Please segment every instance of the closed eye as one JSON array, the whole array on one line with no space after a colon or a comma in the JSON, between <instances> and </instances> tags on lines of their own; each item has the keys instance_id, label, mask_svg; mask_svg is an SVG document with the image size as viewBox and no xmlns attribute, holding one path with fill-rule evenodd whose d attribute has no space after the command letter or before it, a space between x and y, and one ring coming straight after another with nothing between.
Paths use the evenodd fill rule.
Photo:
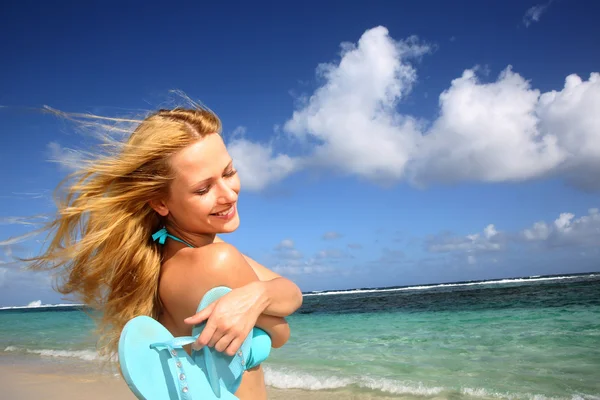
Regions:
<instances>
[{"instance_id":1,"label":"closed eye","mask_svg":"<svg viewBox=\"0 0 600 400\"><path fill-rule=\"evenodd\" d=\"M208 193L209 192L212 185L210 185L208 186L200 189L195 192L196 194L200 195L204 195ZM237 170L232 169L232 170L228 172L223 175L224 178L230 178L234 176L237 172Z\"/></svg>"}]
</instances>

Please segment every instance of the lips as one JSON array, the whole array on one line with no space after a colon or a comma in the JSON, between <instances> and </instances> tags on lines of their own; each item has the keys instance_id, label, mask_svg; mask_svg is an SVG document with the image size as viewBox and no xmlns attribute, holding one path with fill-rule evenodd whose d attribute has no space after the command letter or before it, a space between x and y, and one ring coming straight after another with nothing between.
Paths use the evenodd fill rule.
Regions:
<instances>
[{"instance_id":1,"label":"lips","mask_svg":"<svg viewBox=\"0 0 600 400\"><path fill-rule=\"evenodd\" d=\"M229 219L235 215L236 207L237 206L233 205L232 206L228 208L217 213L210 214L211 216L223 219Z\"/></svg>"}]
</instances>

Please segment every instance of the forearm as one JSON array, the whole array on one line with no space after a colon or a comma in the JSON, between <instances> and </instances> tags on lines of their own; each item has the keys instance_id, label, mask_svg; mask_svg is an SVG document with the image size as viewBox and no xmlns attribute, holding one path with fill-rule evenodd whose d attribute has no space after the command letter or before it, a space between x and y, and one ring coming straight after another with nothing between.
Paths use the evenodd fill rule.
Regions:
<instances>
[{"instance_id":1,"label":"forearm","mask_svg":"<svg viewBox=\"0 0 600 400\"><path fill-rule=\"evenodd\" d=\"M257 281L252 283L260 294L259 300L261 309L263 309L262 314L280 317L286 317L294 313L302 304L302 294L299 289L294 283L287 279L282 277L278 277L267 281Z\"/></svg>"},{"instance_id":2,"label":"forearm","mask_svg":"<svg viewBox=\"0 0 600 400\"><path fill-rule=\"evenodd\" d=\"M288 324L284 318L261 314L257 319L256 326L264 330L268 334L271 339L271 347L276 348L282 347L289 339L290 335L290 328Z\"/></svg>"}]
</instances>

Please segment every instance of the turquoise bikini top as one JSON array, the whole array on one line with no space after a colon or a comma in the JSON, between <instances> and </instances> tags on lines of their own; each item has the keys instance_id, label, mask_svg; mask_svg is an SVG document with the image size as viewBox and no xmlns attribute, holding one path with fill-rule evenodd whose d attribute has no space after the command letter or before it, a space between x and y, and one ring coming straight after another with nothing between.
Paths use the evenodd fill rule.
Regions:
<instances>
[{"instance_id":1,"label":"turquoise bikini top","mask_svg":"<svg viewBox=\"0 0 600 400\"><path fill-rule=\"evenodd\" d=\"M157 241L158 239L159 244L164 245L165 242L167 237L187 245L188 246L193 248L196 247L183 240L178 238L173 235L169 234L167 230L164 227L152 235L152 240Z\"/></svg>"}]
</instances>

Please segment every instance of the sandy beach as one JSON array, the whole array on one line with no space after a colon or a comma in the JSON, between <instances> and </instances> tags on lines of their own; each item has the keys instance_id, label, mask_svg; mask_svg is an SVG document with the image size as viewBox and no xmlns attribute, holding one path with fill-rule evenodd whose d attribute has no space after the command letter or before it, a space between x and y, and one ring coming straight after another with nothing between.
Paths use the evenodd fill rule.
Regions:
<instances>
[{"instance_id":1,"label":"sandy beach","mask_svg":"<svg viewBox=\"0 0 600 400\"><path fill-rule=\"evenodd\" d=\"M98 400L102 399L125 400L136 400L135 396L131 393L124 381L117 375L112 375L101 371L90 363L69 361L68 363L45 358L32 356L22 358L4 357L0 358L0 397L4 399L35 400L39 399L52 400L73 400L77 399ZM383 400L397 398L393 397L351 393L345 390L321 391L315 391L292 389L280 389L268 387L268 400L307 400L346 399L356 400L371 399Z\"/></svg>"}]
</instances>

